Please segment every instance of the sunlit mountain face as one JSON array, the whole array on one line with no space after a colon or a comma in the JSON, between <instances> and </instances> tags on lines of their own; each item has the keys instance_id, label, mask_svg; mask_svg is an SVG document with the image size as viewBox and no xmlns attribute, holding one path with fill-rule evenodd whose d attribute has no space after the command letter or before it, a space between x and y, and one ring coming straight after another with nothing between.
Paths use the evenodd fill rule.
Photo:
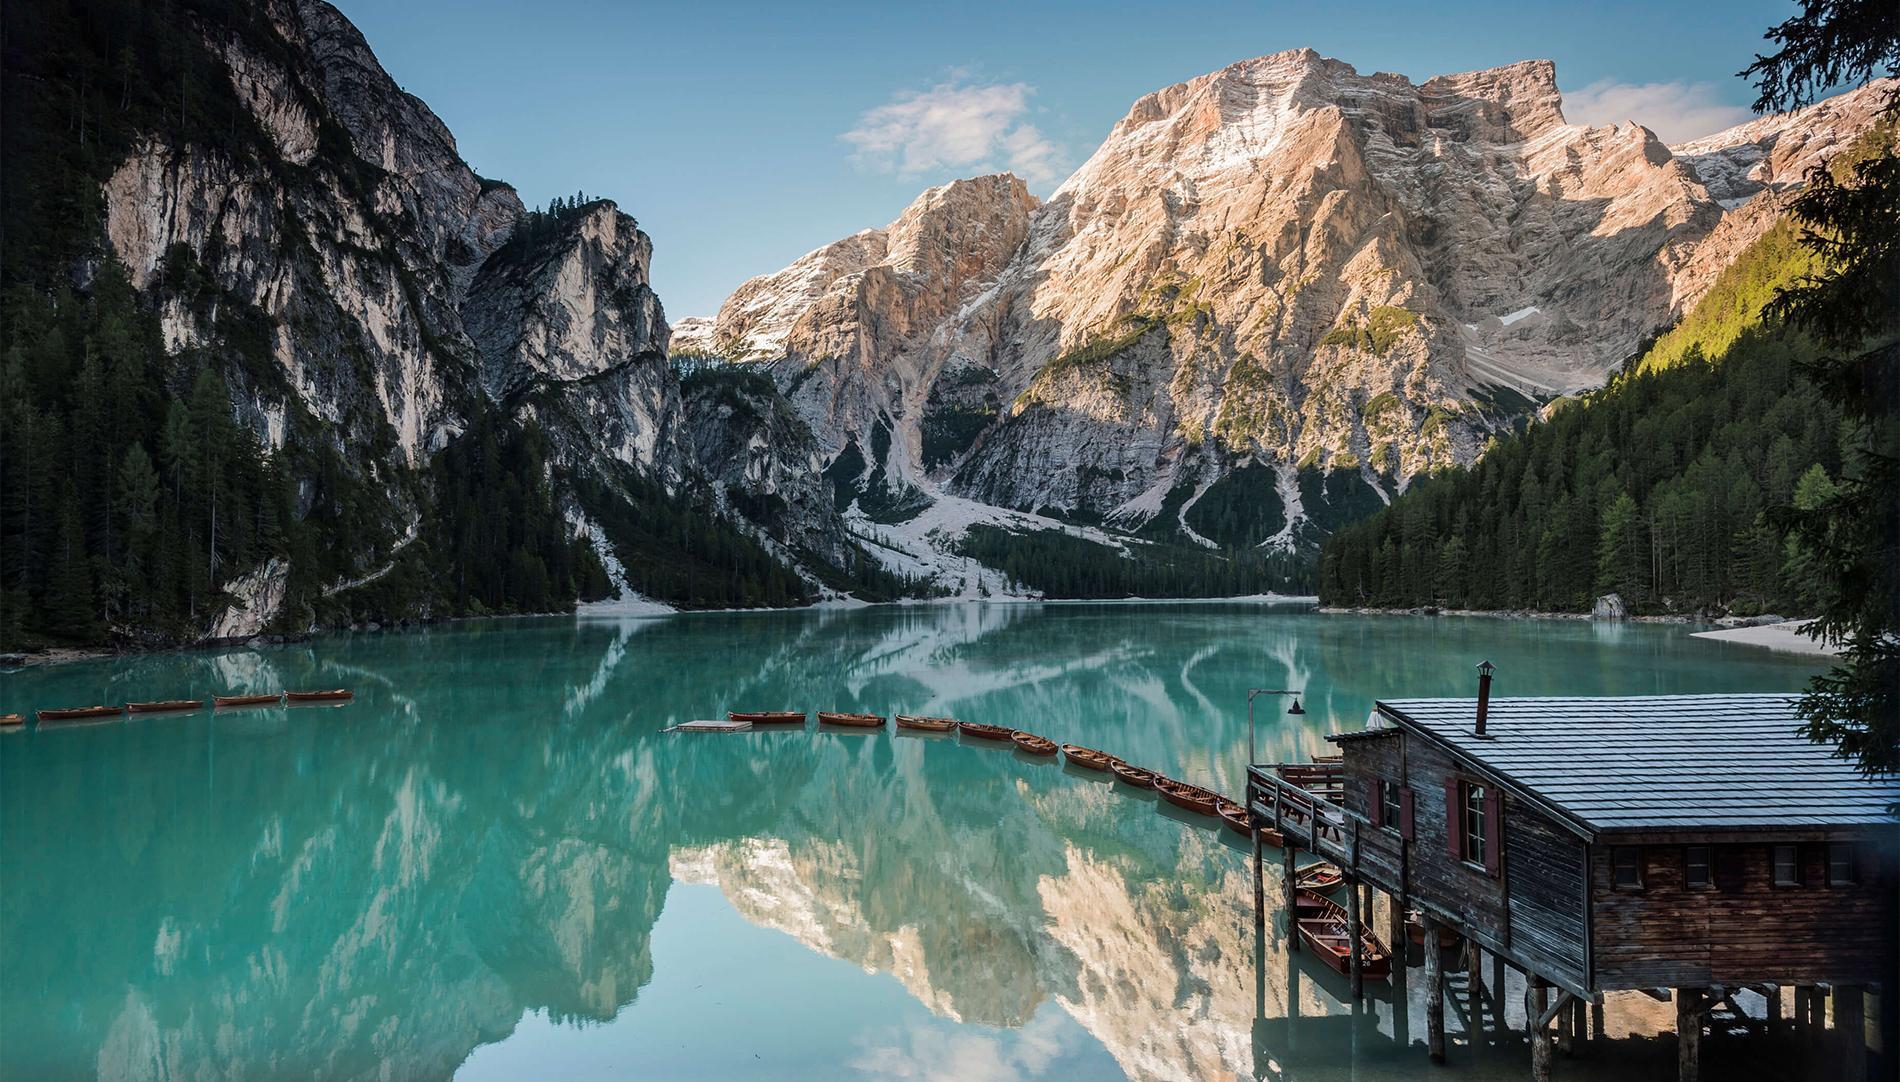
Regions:
<instances>
[{"instance_id":1,"label":"sunlit mountain face","mask_svg":"<svg viewBox=\"0 0 1900 1082\"><path fill-rule=\"evenodd\" d=\"M0 736L0 1077L24 1078L838 1077L1406 1077L1424 1067L1421 987L1380 983L1355 1007L1342 981L1287 947L1285 920L1270 907L1256 921L1253 854L1236 836L1064 763L952 738L807 729L727 735L664 733L668 724L729 709L826 708L953 714L1098 747L1181 778L1235 793L1247 758L1246 688L1301 687L1306 714L1259 711L1259 758L1279 761L1325 750L1324 734L1361 724L1375 695L1461 694L1480 655L1517 695L1796 688L1810 667L1772 657L1737 658L1676 628L1446 619L1335 618L1258 605L956 605L597 622L550 620L323 639L306 645L33 669L0 684L0 709L343 684L359 694L347 707L224 711ZM1622 1077L1673 1064L1668 1007L1638 997L1607 1004L1605 1045L1564 1068L1566 1077ZM1454 986L1454 1061L1473 1077L1522 1075L1522 994L1513 977L1470 1039L1462 986ZM1277 853L1268 851L1262 886L1279 897Z\"/></svg>"}]
</instances>

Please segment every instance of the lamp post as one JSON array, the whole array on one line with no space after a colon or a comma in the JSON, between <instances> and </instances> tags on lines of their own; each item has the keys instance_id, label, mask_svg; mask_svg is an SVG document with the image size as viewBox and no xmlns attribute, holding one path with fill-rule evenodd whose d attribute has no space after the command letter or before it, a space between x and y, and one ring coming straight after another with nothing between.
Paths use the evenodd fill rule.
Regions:
<instances>
[{"instance_id":1,"label":"lamp post","mask_svg":"<svg viewBox=\"0 0 1900 1082\"><path fill-rule=\"evenodd\" d=\"M1256 739L1254 717L1254 700L1261 695L1293 696L1293 702L1287 713L1294 716L1305 714L1299 699L1300 692L1296 690L1251 688L1248 691L1249 747L1249 767L1257 764Z\"/></svg>"}]
</instances>

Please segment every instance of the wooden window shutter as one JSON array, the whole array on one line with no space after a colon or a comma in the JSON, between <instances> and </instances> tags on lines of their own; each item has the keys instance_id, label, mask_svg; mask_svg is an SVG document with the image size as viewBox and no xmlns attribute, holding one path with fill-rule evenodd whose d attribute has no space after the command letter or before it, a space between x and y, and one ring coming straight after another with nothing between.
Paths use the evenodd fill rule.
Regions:
<instances>
[{"instance_id":1,"label":"wooden window shutter","mask_svg":"<svg viewBox=\"0 0 1900 1082\"><path fill-rule=\"evenodd\" d=\"M1380 779L1375 778L1369 780L1369 793L1370 817L1372 824L1375 828L1384 826L1384 782Z\"/></svg>"},{"instance_id":2,"label":"wooden window shutter","mask_svg":"<svg viewBox=\"0 0 1900 1082\"><path fill-rule=\"evenodd\" d=\"M1413 790L1408 786L1400 788L1399 792L1400 832L1403 839L1409 841L1414 838L1414 821Z\"/></svg>"},{"instance_id":3,"label":"wooden window shutter","mask_svg":"<svg viewBox=\"0 0 1900 1082\"><path fill-rule=\"evenodd\" d=\"M1503 826L1501 814L1501 793L1496 786L1487 786L1484 801L1484 815L1486 832L1484 862L1487 874L1493 877L1499 876L1501 867L1501 854L1503 846Z\"/></svg>"},{"instance_id":4,"label":"wooden window shutter","mask_svg":"<svg viewBox=\"0 0 1900 1082\"><path fill-rule=\"evenodd\" d=\"M1446 780L1445 789L1446 820L1449 850L1455 860L1465 859L1464 830L1460 782L1455 778Z\"/></svg>"}]
</instances>

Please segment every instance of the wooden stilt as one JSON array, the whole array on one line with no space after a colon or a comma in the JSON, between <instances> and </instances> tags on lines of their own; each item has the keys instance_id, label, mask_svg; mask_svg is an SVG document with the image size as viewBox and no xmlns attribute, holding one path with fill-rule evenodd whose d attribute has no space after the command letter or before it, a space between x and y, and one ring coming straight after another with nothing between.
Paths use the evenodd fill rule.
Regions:
<instances>
[{"instance_id":1,"label":"wooden stilt","mask_svg":"<svg viewBox=\"0 0 1900 1082\"><path fill-rule=\"evenodd\" d=\"M1548 1006L1548 984L1541 977L1531 976L1528 994L1527 1023L1530 1030L1533 1082L1551 1082L1553 1065L1552 1045L1549 1026L1544 1016Z\"/></svg>"},{"instance_id":2,"label":"wooden stilt","mask_svg":"<svg viewBox=\"0 0 1900 1082\"><path fill-rule=\"evenodd\" d=\"M1293 923L1296 910L1296 879L1297 875L1295 846L1289 841L1282 849L1283 874L1285 893L1284 906L1288 923L1286 941L1288 952L1298 952L1300 948L1299 938Z\"/></svg>"},{"instance_id":3,"label":"wooden stilt","mask_svg":"<svg viewBox=\"0 0 1900 1082\"><path fill-rule=\"evenodd\" d=\"M1772 1036L1782 1028L1782 989L1777 983L1764 986L1764 1011L1766 1031Z\"/></svg>"},{"instance_id":4,"label":"wooden stilt","mask_svg":"<svg viewBox=\"0 0 1900 1082\"><path fill-rule=\"evenodd\" d=\"M1701 992L1697 989L1680 988L1675 991L1678 1041L1678 1068L1679 1082L1697 1082L1699 1075L1699 1060L1703 1004Z\"/></svg>"},{"instance_id":5,"label":"wooden stilt","mask_svg":"<svg viewBox=\"0 0 1900 1082\"><path fill-rule=\"evenodd\" d=\"M1362 921L1361 893L1360 884L1347 882L1347 933L1349 949L1349 969L1352 992L1355 1000L1362 999L1364 994L1364 982L1361 940L1364 929Z\"/></svg>"},{"instance_id":6,"label":"wooden stilt","mask_svg":"<svg viewBox=\"0 0 1900 1082\"><path fill-rule=\"evenodd\" d=\"M1402 972L1408 964L1408 933L1405 922L1405 901L1397 895L1387 895L1389 909L1387 925L1387 940L1391 955L1391 963L1395 984L1402 983Z\"/></svg>"},{"instance_id":7,"label":"wooden stilt","mask_svg":"<svg viewBox=\"0 0 1900 1082\"><path fill-rule=\"evenodd\" d=\"M1557 1053L1566 1058L1573 1057L1575 1050L1575 1039L1577 1012L1575 1004L1566 1004L1557 1016Z\"/></svg>"},{"instance_id":8,"label":"wooden stilt","mask_svg":"<svg viewBox=\"0 0 1900 1082\"><path fill-rule=\"evenodd\" d=\"M1474 940L1466 939L1464 945L1467 978L1468 1020L1471 1042L1474 1046L1483 1040L1484 983L1482 973L1482 950Z\"/></svg>"},{"instance_id":9,"label":"wooden stilt","mask_svg":"<svg viewBox=\"0 0 1900 1082\"><path fill-rule=\"evenodd\" d=\"M1605 1037L1605 1010L1602 998L1600 994L1591 1004L1591 1021L1593 1040L1600 1041Z\"/></svg>"},{"instance_id":10,"label":"wooden stilt","mask_svg":"<svg viewBox=\"0 0 1900 1082\"><path fill-rule=\"evenodd\" d=\"M1431 1061L1443 1063L1445 1059L1445 1040L1442 953L1437 949L1438 923L1428 912L1422 918L1426 946L1423 957L1424 977L1426 984L1427 1043Z\"/></svg>"},{"instance_id":11,"label":"wooden stilt","mask_svg":"<svg viewBox=\"0 0 1900 1082\"><path fill-rule=\"evenodd\" d=\"M1835 1026L1837 1042L1840 1050L1841 1082L1866 1082L1868 1065L1864 1000L1861 987L1856 986L1840 986L1834 990Z\"/></svg>"},{"instance_id":12,"label":"wooden stilt","mask_svg":"<svg viewBox=\"0 0 1900 1082\"><path fill-rule=\"evenodd\" d=\"M1818 1043L1824 1041L1827 1025L1828 1000L1831 989L1823 985L1816 985L1810 989L1809 1000L1809 1036L1811 1041Z\"/></svg>"},{"instance_id":13,"label":"wooden stilt","mask_svg":"<svg viewBox=\"0 0 1900 1082\"><path fill-rule=\"evenodd\" d=\"M1811 993L1809 988L1797 985L1793 988L1792 1005L1792 1028L1797 1039L1805 1043L1811 1018L1810 1001Z\"/></svg>"}]
</instances>

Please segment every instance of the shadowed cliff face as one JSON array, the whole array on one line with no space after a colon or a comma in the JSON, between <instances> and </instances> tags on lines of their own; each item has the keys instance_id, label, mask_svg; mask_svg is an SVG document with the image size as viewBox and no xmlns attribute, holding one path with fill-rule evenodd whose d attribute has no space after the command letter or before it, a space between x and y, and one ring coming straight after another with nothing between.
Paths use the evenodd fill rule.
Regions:
<instances>
[{"instance_id":1,"label":"shadowed cliff face","mask_svg":"<svg viewBox=\"0 0 1900 1082\"><path fill-rule=\"evenodd\" d=\"M731 352L778 359L778 376L828 449L868 445L879 425L893 432L887 479L1021 509L1052 508L1140 524L1252 459L1273 467L1298 536L1310 536L1294 469L1344 470L1389 493L1422 471L1475 459L1487 435L1521 418L1536 399L1592 386L1696 300L1730 259L1775 218L1775 195L1867 127L1880 86L1671 149L1635 122L1597 129L1564 123L1553 65L1542 60L1413 83L1299 50L1251 60L1141 98L1082 167L1040 207L1006 195L1014 178L980 178L929 191L891 227L857 234L743 286L723 305L709 336ZM920 250L967 250L958 268L923 279L898 252ZM919 282L941 289L918 304Z\"/></svg>"},{"instance_id":2,"label":"shadowed cliff face","mask_svg":"<svg viewBox=\"0 0 1900 1082\"><path fill-rule=\"evenodd\" d=\"M1062 1017L1133 1077L1201 1078L1253 1073L1261 1059L1417 1069L1392 1032L1389 1007L1364 1022L1355 1054L1334 981L1286 951L1279 921L1254 940L1250 861L1226 832L1160 812L1152 798L1014 750L892 733L764 732L730 737L660 734L666 724L732 707L902 708L1013 724L1106 749L1190 780L1234 791L1247 750L1243 691L1267 671L1308 690L1303 719L1261 712L1261 758L1298 759L1325 750L1324 733L1355 724L1379 688L1456 693L1481 642L1523 693L1683 691L1799 680L1796 669L1742 664L1697 639L1726 669L1660 650L1669 629L1539 625L1500 645L1493 622L1447 622L1431 649L1397 648L1396 623L1308 618L1250 606L934 606L615 623L523 622L321 640L303 647L162 656L27 671L0 687L0 706L284 687L353 686L359 698L346 708L266 709L0 736L0 1075L11 1077L441 1078L533 1014L582 1030L636 1012L655 980L656 930L676 883L714 883L734 912L826 956L893 979L906 1001L971 1039L999 1030L1039 1040ZM825 1016L826 1034L881 1041L897 1006ZM740 1012L789 1008L748 998L753 973L715 988L722 1032ZM915 1064L930 1048L897 1044L873 1062ZM1618 1025L1646 1033L1644 1017L1617 1008ZM721 973L710 957L677 963ZM1499 1073L1522 1074L1508 1048Z\"/></svg>"}]
</instances>

